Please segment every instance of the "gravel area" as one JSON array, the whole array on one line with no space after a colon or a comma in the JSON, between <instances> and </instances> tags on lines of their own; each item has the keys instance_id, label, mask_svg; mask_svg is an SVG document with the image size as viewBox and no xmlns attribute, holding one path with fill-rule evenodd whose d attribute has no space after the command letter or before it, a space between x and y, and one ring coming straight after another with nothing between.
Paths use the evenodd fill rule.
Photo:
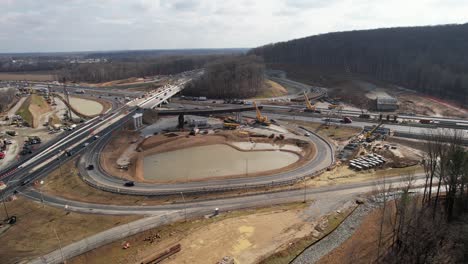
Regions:
<instances>
[{"instance_id":1,"label":"gravel area","mask_svg":"<svg viewBox=\"0 0 468 264\"><path fill-rule=\"evenodd\" d=\"M352 236L355 231L360 225L364 217L372 211L376 207L372 204L367 203L359 206L338 228L332 233L325 238L315 244L307 249L291 263L296 264L306 264L315 263L321 258L339 246L344 242L350 237Z\"/></svg>"}]
</instances>

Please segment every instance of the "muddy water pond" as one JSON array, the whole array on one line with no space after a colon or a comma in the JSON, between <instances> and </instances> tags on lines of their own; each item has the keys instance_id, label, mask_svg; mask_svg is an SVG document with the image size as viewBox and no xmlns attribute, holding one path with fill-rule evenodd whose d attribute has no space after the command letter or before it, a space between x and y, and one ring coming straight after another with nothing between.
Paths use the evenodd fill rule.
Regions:
<instances>
[{"instance_id":1,"label":"muddy water pond","mask_svg":"<svg viewBox=\"0 0 468 264\"><path fill-rule=\"evenodd\" d=\"M100 114L103 110L104 108L102 104L96 101L80 98L74 97L70 97L70 103L74 109L75 109L82 114L83 114L87 116L92 116Z\"/></svg>"},{"instance_id":2,"label":"muddy water pond","mask_svg":"<svg viewBox=\"0 0 468 264\"><path fill-rule=\"evenodd\" d=\"M228 145L222 144L194 147L146 156L144 159L144 178L150 180L165 181L182 180L195 180L204 178L234 175L245 175L282 168L287 166L299 160L299 156L293 153L279 150L269 151L240 151Z\"/></svg>"}]
</instances>

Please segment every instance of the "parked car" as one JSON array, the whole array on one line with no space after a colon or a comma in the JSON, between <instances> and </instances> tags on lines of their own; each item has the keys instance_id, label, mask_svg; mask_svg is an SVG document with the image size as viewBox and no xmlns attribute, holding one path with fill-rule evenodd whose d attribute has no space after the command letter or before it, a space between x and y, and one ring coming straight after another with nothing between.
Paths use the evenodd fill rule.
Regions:
<instances>
[{"instance_id":1,"label":"parked car","mask_svg":"<svg viewBox=\"0 0 468 264\"><path fill-rule=\"evenodd\" d=\"M133 181L128 181L124 183L124 186L127 187L133 187L135 185Z\"/></svg>"}]
</instances>

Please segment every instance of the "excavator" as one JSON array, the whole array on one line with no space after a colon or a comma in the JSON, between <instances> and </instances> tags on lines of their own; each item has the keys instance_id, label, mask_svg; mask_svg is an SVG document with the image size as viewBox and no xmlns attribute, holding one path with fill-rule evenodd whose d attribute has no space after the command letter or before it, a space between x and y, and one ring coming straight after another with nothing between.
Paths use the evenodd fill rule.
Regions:
<instances>
[{"instance_id":1,"label":"excavator","mask_svg":"<svg viewBox=\"0 0 468 264\"><path fill-rule=\"evenodd\" d=\"M225 129L229 129L233 130L238 128L240 125L236 120L231 117L228 117L224 119L223 126Z\"/></svg>"},{"instance_id":2,"label":"excavator","mask_svg":"<svg viewBox=\"0 0 468 264\"><path fill-rule=\"evenodd\" d=\"M260 124L265 126L269 126L270 125L270 121L268 120L267 116L262 115L255 101L253 103L254 107L255 105L256 111L256 122Z\"/></svg>"},{"instance_id":3,"label":"excavator","mask_svg":"<svg viewBox=\"0 0 468 264\"><path fill-rule=\"evenodd\" d=\"M316 106L311 104L309 99L305 91L304 90L304 95L306 106L307 107L303 110L306 112L322 113L321 112L321 111L316 109Z\"/></svg>"}]
</instances>

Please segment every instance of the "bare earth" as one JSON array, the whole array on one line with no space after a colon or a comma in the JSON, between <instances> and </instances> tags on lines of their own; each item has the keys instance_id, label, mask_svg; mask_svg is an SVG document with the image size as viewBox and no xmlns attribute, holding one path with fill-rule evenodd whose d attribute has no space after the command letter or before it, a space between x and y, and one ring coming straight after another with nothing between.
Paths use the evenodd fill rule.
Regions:
<instances>
[{"instance_id":1,"label":"bare earth","mask_svg":"<svg viewBox=\"0 0 468 264\"><path fill-rule=\"evenodd\" d=\"M123 251L120 246L124 241L115 242L75 258L69 262L74 264L89 263L137 263L144 258L150 255L164 250L176 244L181 243L182 251L163 262L166 263L215 263L225 256L233 256L239 264L255 263L265 256L285 247L290 242L308 235L313 231L314 223L306 221L302 216L304 212L304 205L300 203L255 210L253 209L226 213L214 218L194 220L187 223L178 223L141 233L126 239L132 247ZM144 240L145 238L157 235L161 236L153 243Z\"/></svg>"}]
</instances>

